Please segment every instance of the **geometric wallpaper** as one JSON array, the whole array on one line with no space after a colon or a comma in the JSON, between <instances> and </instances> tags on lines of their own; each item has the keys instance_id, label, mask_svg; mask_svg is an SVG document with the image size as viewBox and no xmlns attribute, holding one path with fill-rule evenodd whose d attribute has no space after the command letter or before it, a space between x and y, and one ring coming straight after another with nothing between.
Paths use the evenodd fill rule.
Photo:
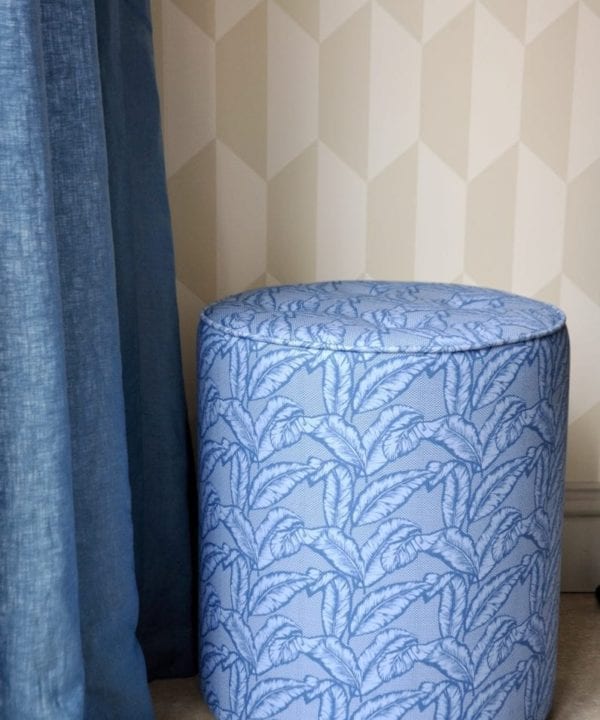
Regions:
<instances>
[{"instance_id":1,"label":"geometric wallpaper","mask_svg":"<svg viewBox=\"0 0 600 720\"><path fill-rule=\"evenodd\" d=\"M461 282L504 289L556 303L566 310L572 345L572 367L568 477L572 487L600 484L600 0L153 0L154 36L173 227L187 392L193 409L195 329L200 310L209 301L253 286L341 278L410 279Z\"/></svg>"}]
</instances>

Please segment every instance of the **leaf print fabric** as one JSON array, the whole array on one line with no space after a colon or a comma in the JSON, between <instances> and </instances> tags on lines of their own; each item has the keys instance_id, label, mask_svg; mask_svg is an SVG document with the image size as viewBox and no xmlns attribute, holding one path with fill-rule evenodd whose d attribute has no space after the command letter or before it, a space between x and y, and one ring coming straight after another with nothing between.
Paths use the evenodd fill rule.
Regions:
<instances>
[{"instance_id":1,"label":"leaf print fabric","mask_svg":"<svg viewBox=\"0 0 600 720\"><path fill-rule=\"evenodd\" d=\"M551 702L556 654L558 586L568 383L568 339L561 312L551 306L499 292L459 286L363 282L344 282L260 289L222 301L204 311L199 334L199 431L201 518L201 678L206 699L217 719L240 720L314 718L320 720L395 720L402 717L442 720L545 720Z\"/></svg>"},{"instance_id":2,"label":"leaf print fabric","mask_svg":"<svg viewBox=\"0 0 600 720\"><path fill-rule=\"evenodd\" d=\"M244 337L281 346L388 353L400 355L395 359L399 369L406 363L409 375L411 365L427 358L405 357L405 353L426 353L470 351L520 342L545 336L561 328L565 320L563 313L554 306L500 291L466 286L446 284L357 281L340 281L264 288L235 295L205 308L202 321L226 333L225 342L233 337ZM486 372L478 392L478 402L483 391L490 393L483 399L492 398L512 371L513 363L504 363L501 354ZM254 371L254 381L262 374L265 366L286 368L285 355L278 354L278 348L274 346ZM377 384L387 357L374 364L365 385ZM219 338L212 337L203 352L213 355L212 343L220 346ZM518 367L520 352L512 360ZM300 357L296 355L288 361L294 364Z\"/></svg>"}]
</instances>

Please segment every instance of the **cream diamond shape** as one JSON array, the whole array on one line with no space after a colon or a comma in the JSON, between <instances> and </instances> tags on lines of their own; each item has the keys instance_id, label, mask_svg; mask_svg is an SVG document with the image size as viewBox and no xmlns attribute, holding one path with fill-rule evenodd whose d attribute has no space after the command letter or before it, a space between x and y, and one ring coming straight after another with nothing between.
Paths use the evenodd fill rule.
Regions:
<instances>
[{"instance_id":1,"label":"cream diamond shape","mask_svg":"<svg viewBox=\"0 0 600 720\"><path fill-rule=\"evenodd\" d=\"M415 269L414 276L416 280L453 281L462 271L465 239L466 195L466 183L424 143L419 143Z\"/></svg>"},{"instance_id":2,"label":"cream diamond shape","mask_svg":"<svg viewBox=\"0 0 600 720\"><path fill-rule=\"evenodd\" d=\"M199 150L215 137L215 43L170 0L164 0L163 7L162 41L163 47L163 118L166 172L168 176L172 175Z\"/></svg>"},{"instance_id":3,"label":"cream diamond shape","mask_svg":"<svg viewBox=\"0 0 600 720\"><path fill-rule=\"evenodd\" d=\"M409 150L386 167L384 171L371 181L368 186L368 216L367 271L374 277L380 279L399 279L410 280L413 276L415 260L415 234L416 226L418 145L414 144Z\"/></svg>"},{"instance_id":4,"label":"cream diamond shape","mask_svg":"<svg viewBox=\"0 0 600 720\"><path fill-rule=\"evenodd\" d=\"M217 40L219 39L235 26L240 21L253 10L263 0L216 0L215 7L215 31ZM202 2L202 0L196 0L196 2Z\"/></svg>"},{"instance_id":5,"label":"cream diamond shape","mask_svg":"<svg viewBox=\"0 0 600 720\"><path fill-rule=\"evenodd\" d=\"M372 12L371 34L370 95L369 136L369 178L376 176L391 162L417 141L419 131L420 75L421 47L411 35L375 2Z\"/></svg>"},{"instance_id":6,"label":"cream diamond shape","mask_svg":"<svg viewBox=\"0 0 600 720\"><path fill-rule=\"evenodd\" d=\"M316 142L283 168L281 172L268 182L268 237L267 268L269 273L281 283L309 282L314 280L316 264L316 224L318 157Z\"/></svg>"},{"instance_id":7,"label":"cream diamond shape","mask_svg":"<svg viewBox=\"0 0 600 720\"><path fill-rule=\"evenodd\" d=\"M244 16L217 42L216 57L217 83L217 138L229 145L236 154L262 177L266 177L267 147L267 5L261 2L256 8Z\"/></svg>"},{"instance_id":8,"label":"cream diamond shape","mask_svg":"<svg viewBox=\"0 0 600 720\"><path fill-rule=\"evenodd\" d=\"M318 138L319 46L277 3L269 5L268 26L268 177L273 177L290 161Z\"/></svg>"},{"instance_id":9,"label":"cream diamond shape","mask_svg":"<svg viewBox=\"0 0 600 720\"><path fill-rule=\"evenodd\" d=\"M424 0L423 15L423 42L427 42L429 39L443 28L468 6L473 0Z\"/></svg>"},{"instance_id":10,"label":"cream diamond shape","mask_svg":"<svg viewBox=\"0 0 600 720\"><path fill-rule=\"evenodd\" d=\"M378 0L379 4L411 33L416 39L420 39L422 35L423 17L423 0Z\"/></svg>"},{"instance_id":11,"label":"cream diamond shape","mask_svg":"<svg viewBox=\"0 0 600 720\"><path fill-rule=\"evenodd\" d=\"M517 149L514 145L468 185L465 269L482 285L510 289L511 281L512 239L514 223L515 203L515 183L517 171Z\"/></svg>"},{"instance_id":12,"label":"cream diamond shape","mask_svg":"<svg viewBox=\"0 0 600 720\"><path fill-rule=\"evenodd\" d=\"M575 60L573 103L570 132L569 179L579 175L583 170L600 157L600 17L588 9L586 5L581 5L579 11L578 30Z\"/></svg>"},{"instance_id":13,"label":"cream diamond shape","mask_svg":"<svg viewBox=\"0 0 600 720\"><path fill-rule=\"evenodd\" d=\"M475 22L469 144L469 178L473 178L519 139L524 51L522 44L483 6L476 5Z\"/></svg>"},{"instance_id":14,"label":"cream diamond shape","mask_svg":"<svg viewBox=\"0 0 600 720\"><path fill-rule=\"evenodd\" d=\"M322 143L319 143L318 170L318 182L316 279L354 279L365 270L367 190L365 181L344 163Z\"/></svg>"},{"instance_id":15,"label":"cream diamond shape","mask_svg":"<svg viewBox=\"0 0 600 720\"><path fill-rule=\"evenodd\" d=\"M218 292L220 296L242 291L262 273L266 271L266 239L267 187L265 181L238 157L223 143L217 141L217 250Z\"/></svg>"},{"instance_id":16,"label":"cream diamond shape","mask_svg":"<svg viewBox=\"0 0 600 720\"><path fill-rule=\"evenodd\" d=\"M515 233L513 251L513 291L527 295L534 295L561 272L564 238L567 189L564 181L524 145L520 145L517 178L517 191L515 221Z\"/></svg>"},{"instance_id":17,"label":"cream diamond shape","mask_svg":"<svg viewBox=\"0 0 600 720\"><path fill-rule=\"evenodd\" d=\"M319 41L319 18L320 14L319 5L319 0L277 0L278 4L307 32L316 40Z\"/></svg>"},{"instance_id":18,"label":"cream diamond shape","mask_svg":"<svg viewBox=\"0 0 600 720\"><path fill-rule=\"evenodd\" d=\"M364 178L367 174L368 148L369 80L370 51L369 47L370 25L370 6L364 6L327 38L320 45L320 58L319 137L343 160Z\"/></svg>"},{"instance_id":19,"label":"cream diamond shape","mask_svg":"<svg viewBox=\"0 0 600 720\"><path fill-rule=\"evenodd\" d=\"M577 0L527 0L526 31L526 42L530 42L577 2ZM511 0L503 0L506 2Z\"/></svg>"},{"instance_id":20,"label":"cream diamond shape","mask_svg":"<svg viewBox=\"0 0 600 720\"><path fill-rule=\"evenodd\" d=\"M600 160L597 160L568 185L567 216L565 238L564 270L574 282L586 292L596 303L600 304L600 281L599 277L600 259L600 214L599 209L600 187Z\"/></svg>"},{"instance_id":21,"label":"cream diamond shape","mask_svg":"<svg viewBox=\"0 0 600 720\"><path fill-rule=\"evenodd\" d=\"M323 40L328 37L348 20L362 7L367 3L367 0L320 0L320 39Z\"/></svg>"},{"instance_id":22,"label":"cream diamond shape","mask_svg":"<svg viewBox=\"0 0 600 720\"><path fill-rule=\"evenodd\" d=\"M421 106L421 138L448 164L463 177L467 176L469 133L474 17L474 11L472 6L454 18L428 42L424 45L422 63Z\"/></svg>"},{"instance_id":23,"label":"cream diamond shape","mask_svg":"<svg viewBox=\"0 0 600 720\"><path fill-rule=\"evenodd\" d=\"M575 51L577 8L572 8L544 30L526 47L523 87L523 102L521 138L526 144L561 176L566 178L568 155Z\"/></svg>"}]
</instances>

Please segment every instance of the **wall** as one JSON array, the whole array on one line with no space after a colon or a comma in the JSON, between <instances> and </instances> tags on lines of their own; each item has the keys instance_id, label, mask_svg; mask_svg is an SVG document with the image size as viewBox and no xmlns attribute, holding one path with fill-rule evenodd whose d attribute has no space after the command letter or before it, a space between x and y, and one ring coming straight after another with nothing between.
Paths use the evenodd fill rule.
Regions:
<instances>
[{"instance_id":1,"label":"wall","mask_svg":"<svg viewBox=\"0 0 600 720\"><path fill-rule=\"evenodd\" d=\"M193 347L196 318L205 302L260 284L365 277L465 282L511 290L560 304L568 314L573 349L568 507L573 514L600 511L600 186L600 0L198 0L154 0L155 38L161 94L188 392L193 397Z\"/></svg>"}]
</instances>

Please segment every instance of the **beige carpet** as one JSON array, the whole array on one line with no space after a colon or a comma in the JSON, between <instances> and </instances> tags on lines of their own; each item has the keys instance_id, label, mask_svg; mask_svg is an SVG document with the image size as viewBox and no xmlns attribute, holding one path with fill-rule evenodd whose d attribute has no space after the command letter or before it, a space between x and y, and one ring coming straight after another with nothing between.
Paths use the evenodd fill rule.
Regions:
<instances>
[{"instance_id":1,"label":"beige carpet","mask_svg":"<svg viewBox=\"0 0 600 720\"><path fill-rule=\"evenodd\" d=\"M558 677L553 711L549 720L600 720L600 610L592 594L564 594L561 600L561 615ZM155 704L157 720L214 720L199 697L195 678L185 680L155 681L150 685Z\"/></svg>"},{"instance_id":2,"label":"beige carpet","mask_svg":"<svg viewBox=\"0 0 600 720\"><path fill-rule=\"evenodd\" d=\"M564 594L561 598L561 621L559 635L559 651L557 683L551 720L600 720L600 608L592 594Z\"/></svg>"}]
</instances>

